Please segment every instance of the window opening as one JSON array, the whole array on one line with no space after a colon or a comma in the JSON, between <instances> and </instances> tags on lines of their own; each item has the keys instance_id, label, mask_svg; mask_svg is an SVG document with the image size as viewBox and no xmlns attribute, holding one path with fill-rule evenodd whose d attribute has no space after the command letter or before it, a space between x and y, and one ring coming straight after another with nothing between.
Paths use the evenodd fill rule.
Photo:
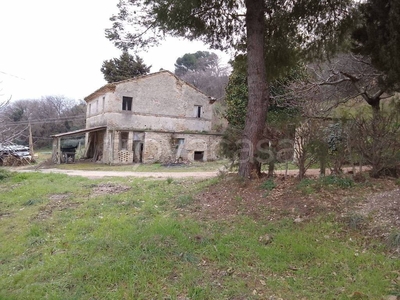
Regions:
<instances>
[{"instance_id":1,"label":"window opening","mask_svg":"<svg viewBox=\"0 0 400 300\"><path fill-rule=\"evenodd\" d=\"M185 139L183 138L179 138L175 139L176 156L179 157L181 156L182 151L184 147L184 143Z\"/></svg>"},{"instance_id":2,"label":"window opening","mask_svg":"<svg viewBox=\"0 0 400 300\"><path fill-rule=\"evenodd\" d=\"M130 97L127 97L123 96L122 106L122 110L129 111L133 110L132 109L132 99L134 98Z\"/></svg>"},{"instance_id":3,"label":"window opening","mask_svg":"<svg viewBox=\"0 0 400 300\"><path fill-rule=\"evenodd\" d=\"M195 151L194 154L194 160L197 161L203 161L204 155L204 151Z\"/></svg>"},{"instance_id":4,"label":"window opening","mask_svg":"<svg viewBox=\"0 0 400 300\"><path fill-rule=\"evenodd\" d=\"M202 106L195 105L195 117L197 118L201 118Z\"/></svg>"},{"instance_id":5,"label":"window opening","mask_svg":"<svg viewBox=\"0 0 400 300\"><path fill-rule=\"evenodd\" d=\"M128 144L128 139L129 133L127 132L121 132L120 135L120 150L125 150L129 149L127 148Z\"/></svg>"},{"instance_id":6,"label":"window opening","mask_svg":"<svg viewBox=\"0 0 400 300\"><path fill-rule=\"evenodd\" d=\"M185 139L183 138L177 138L175 144L176 142L176 144L178 147L184 144Z\"/></svg>"}]
</instances>

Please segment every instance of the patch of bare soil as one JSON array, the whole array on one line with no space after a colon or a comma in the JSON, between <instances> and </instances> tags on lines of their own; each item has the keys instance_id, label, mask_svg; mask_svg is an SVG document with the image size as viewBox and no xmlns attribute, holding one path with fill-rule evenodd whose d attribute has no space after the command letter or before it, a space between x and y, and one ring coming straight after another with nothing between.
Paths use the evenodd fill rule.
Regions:
<instances>
[{"instance_id":1,"label":"patch of bare soil","mask_svg":"<svg viewBox=\"0 0 400 300\"><path fill-rule=\"evenodd\" d=\"M79 207L80 203L70 201L70 194L54 194L49 197L50 202L45 206L41 208L35 218L36 219L40 220L44 220L48 218L52 215L54 211L61 211L67 209Z\"/></svg>"},{"instance_id":2,"label":"patch of bare soil","mask_svg":"<svg viewBox=\"0 0 400 300\"><path fill-rule=\"evenodd\" d=\"M247 181L242 180L235 175L228 176L223 181L216 185L212 186L197 196L199 204L197 213L204 218L210 218L227 219L235 215L247 215L256 219L265 218L272 220L290 216L303 218L307 218L322 210L335 208L338 204L329 197L318 199L313 195L304 195L295 188L297 180L294 176L290 177L278 176L274 178L275 188L270 191L263 189L261 186L268 178L261 178L257 180Z\"/></svg>"},{"instance_id":3,"label":"patch of bare soil","mask_svg":"<svg viewBox=\"0 0 400 300\"><path fill-rule=\"evenodd\" d=\"M358 205L357 211L366 217L372 217L373 228L382 228L385 234L398 230L400 230L400 188L395 189L373 194L367 197L363 202Z\"/></svg>"},{"instance_id":4,"label":"patch of bare soil","mask_svg":"<svg viewBox=\"0 0 400 300\"><path fill-rule=\"evenodd\" d=\"M34 219L43 220L50 218L54 211L60 211L77 207L81 204L77 202L71 202L71 195L67 193L68 194L54 194L49 196L49 203L45 206L41 208L39 212ZM90 196L95 197L107 194L118 194L126 191L130 189L130 187L118 184L112 183L103 183L93 187Z\"/></svg>"},{"instance_id":5,"label":"patch of bare soil","mask_svg":"<svg viewBox=\"0 0 400 300\"><path fill-rule=\"evenodd\" d=\"M369 179L369 181L350 188L340 188L336 186L326 186L322 185L310 191L299 188L299 182L294 176L285 178L284 176L279 175L274 178L275 188L269 191L262 188L263 183L268 179L266 177L251 181L243 181L235 175L229 175L217 184L210 187L196 196L197 204L194 214L203 219L228 219L236 215L246 215L257 220L278 220L284 218L292 218L294 222L301 222L317 215L332 213L336 214L339 219L347 215L356 213L368 215L374 221L368 225L371 234L377 226L388 234L392 230L400 230L400 190L392 179Z\"/></svg>"},{"instance_id":6,"label":"patch of bare soil","mask_svg":"<svg viewBox=\"0 0 400 300\"><path fill-rule=\"evenodd\" d=\"M93 187L91 193L91 197L95 197L103 195L117 194L122 193L131 189L131 187L122 185L121 184L111 183L102 183Z\"/></svg>"}]
</instances>

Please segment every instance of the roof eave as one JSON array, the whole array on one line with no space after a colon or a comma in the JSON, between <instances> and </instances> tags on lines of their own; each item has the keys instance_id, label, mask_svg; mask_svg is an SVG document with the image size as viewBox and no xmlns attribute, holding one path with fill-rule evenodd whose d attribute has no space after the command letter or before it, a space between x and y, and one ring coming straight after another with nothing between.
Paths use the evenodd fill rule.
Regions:
<instances>
[{"instance_id":1,"label":"roof eave","mask_svg":"<svg viewBox=\"0 0 400 300\"><path fill-rule=\"evenodd\" d=\"M114 92L116 87L116 84L114 83L108 83L95 91L83 99L87 102L94 99L95 98L107 92Z\"/></svg>"}]
</instances>

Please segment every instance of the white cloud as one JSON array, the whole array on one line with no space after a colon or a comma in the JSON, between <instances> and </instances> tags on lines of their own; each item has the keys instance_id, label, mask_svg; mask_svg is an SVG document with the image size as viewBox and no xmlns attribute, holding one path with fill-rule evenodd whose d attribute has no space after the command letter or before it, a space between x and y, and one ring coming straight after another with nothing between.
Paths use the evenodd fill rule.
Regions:
<instances>
[{"instance_id":1,"label":"white cloud","mask_svg":"<svg viewBox=\"0 0 400 300\"><path fill-rule=\"evenodd\" d=\"M104 60L119 57L120 53L105 37L104 30L111 25L109 18L117 10L116 5L118 0L99 1L93 0L72 0L68 1L52 0L21 0L17 1L0 1L0 36L1 40L0 61L0 88L3 95L0 99L11 95L13 100L22 99L35 99L47 95L62 95L75 99L81 99L105 84L100 68ZM190 53L200 50L208 50L205 45L197 41L193 42L170 38L159 47L151 49L147 52L138 53L147 65L152 65L152 72L157 71L161 68L173 71L176 59L186 53ZM223 56L222 52L217 52L219 56ZM224 56L226 62L229 56Z\"/></svg>"}]
</instances>

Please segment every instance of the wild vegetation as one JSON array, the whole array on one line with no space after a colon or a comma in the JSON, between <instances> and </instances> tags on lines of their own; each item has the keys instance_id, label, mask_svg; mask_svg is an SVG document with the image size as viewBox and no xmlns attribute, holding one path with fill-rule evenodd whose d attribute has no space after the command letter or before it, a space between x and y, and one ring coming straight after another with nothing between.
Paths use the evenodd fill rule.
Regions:
<instances>
[{"instance_id":1,"label":"wild vegetation","mask_svg":"<svg viewBox=\"0 0 400 300\"><path fill-rule=\"evenodd\" d=\"M367 230L368 226L376 223L373 215L363 215L351 209L364 203L360 195L396 187L394 181L377 181L370 179L363 183L333 179L313 180L299 184L279 178L249 182L229 176L203 181L167 178L163 180L126 178L94 180L57 174L25 173L10 173L1 168L0 173L0 229L2 244L0 252L0 298L5 299L271 299L279 298L284 299L378 299L391 295L400 295L400 261L397 253L399 228L393 228L384 239Z\"/></svg>"}]
</instances>

